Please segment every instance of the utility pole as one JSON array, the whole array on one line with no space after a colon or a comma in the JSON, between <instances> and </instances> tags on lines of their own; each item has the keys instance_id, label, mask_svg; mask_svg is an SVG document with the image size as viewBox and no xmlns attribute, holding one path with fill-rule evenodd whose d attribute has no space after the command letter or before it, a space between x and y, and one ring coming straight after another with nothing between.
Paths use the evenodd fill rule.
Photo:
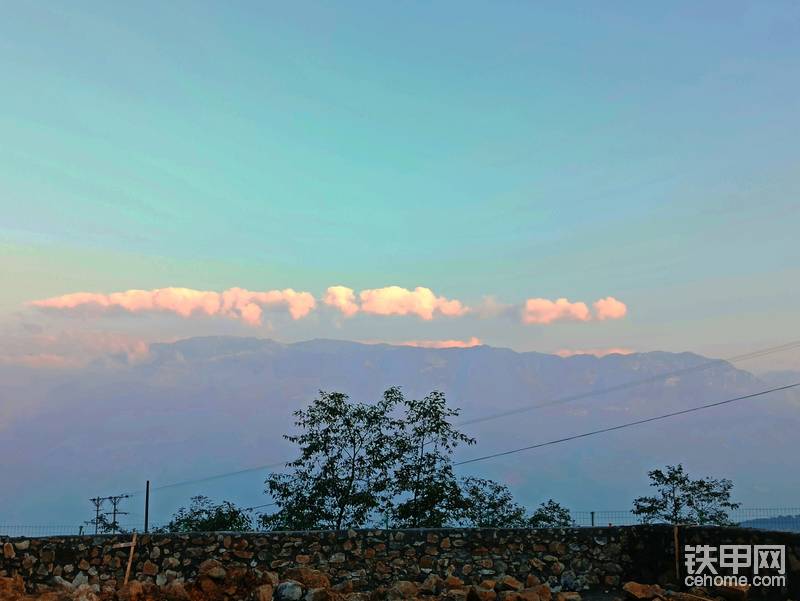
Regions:
<instances>
[{"instance_id":1,"label":"utility pole","mask_svg":"<svg viewBox=\"0 0 800 601\"><path fill-rule=\"evenodd\" d=\"M144 532L147 533L149 524L149 512L150 490L150 482L148 479L146 482L145 506L144 521Z\"/></svg>"},{"instance_id":2,"label":"utility pole","mask_svg":"<svg viewBox=\"0 0 800 601\"><path fill-rule=\"evenodd\" d=\"M117 521L117 515L128 515L128 512L122 511L118 509L119 503L124 499L129 498L129 495L117 495L115 496L110 496L106 498L112 505L112 511L105 514L106 515L111 515L112 517L111 526L116 533L120 530L119 525Z\"/></svg>"},{"instance_id":3,"label":"utility pole","mask_svg":"<svg viewBox=\"0 0 800 601\"><path fill-rule=\"evenodd\" d=\"M98 534L98 529L101 522L100 516L102 507L106 499L99 497L95 497L90 499L95 509L95 516L94 520L87 521L86 524L90 525L94 524L95 534Z\"/></svg>"}]
</instances>

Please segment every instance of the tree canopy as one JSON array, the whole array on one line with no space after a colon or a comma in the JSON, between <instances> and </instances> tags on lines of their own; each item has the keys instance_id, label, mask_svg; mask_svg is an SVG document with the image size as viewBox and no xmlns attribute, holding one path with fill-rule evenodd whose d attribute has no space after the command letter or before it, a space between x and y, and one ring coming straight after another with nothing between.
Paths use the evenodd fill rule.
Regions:
<instances>
[{"instance_id":1,"label":"tree canopy","mask_svg":"<svg viewBox=\"0 0 800 601\"><path fill-rule=\"evenodd\" d=\"M508 487L491 480L474 477L459 478L455 475L452 456L458 446L475 444L475 439L460 431L452 422L460 410L449 407L443 393L435 391L420 399L407 398L398 387L387 389L379 401L372 404L353 402L345 394L322 391L309 406L294 413L297 433L284 436L298 447L298 457L286 464L286 472L268 474L265 491L274 501L278 511L260 517L261 526L270 529L298 530L358 528L377 524L394 527L441 527L451 525L470 527L540 527L570 525L569 511L551 500L537 509L533 516L527 516L524 508L515 502Z\"/></svg>"},{"instance_id":2,"label":"tree canopy","mask_svg":"<svg viewBox=\"0 0 800 601\"><path fill-rule=\"evenodd\" d=\"M708 477L695 480L691 479L682 464L676 466L667 466L664 470L656 469L649 472L650 485L656 489L656 494L635 499L633 513L639 516L645 523L661 521L672 524L729 525L728 510L739 508L740 504L731 502L732 481L727 479L716 479Z\"/></svg>"},{"instance_id":3,"label":"tree canopy","mask_svg":"<svg viewBox=\"0 0 800 601\"><path fill-rule=\"evenodd\" d=\"M253 529L253 523L249 512L228 501L216 503L204 496L196 496L191 498L190 508L182 507L174 514L170 522L157 530L165 532L195 532L218 531L248 531Z\"/></svg>"}]
</instances>

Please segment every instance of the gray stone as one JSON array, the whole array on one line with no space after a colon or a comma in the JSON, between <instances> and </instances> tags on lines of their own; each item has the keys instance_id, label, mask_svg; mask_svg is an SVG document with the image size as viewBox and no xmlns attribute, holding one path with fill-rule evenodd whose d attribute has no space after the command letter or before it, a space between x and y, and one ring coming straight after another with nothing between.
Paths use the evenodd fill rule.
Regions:
<instances>
[{"instance_id":1,"label":"gray stone","mask_svg":"<svg viewBox=\"0 0 800 601\"><path fill-rule=\"evenodd\" d=\"M303 595L303 589L300 583L290 580L288 580L279 584L274 592L274 601L299 601Z\"/></svg>"}]
</instances>

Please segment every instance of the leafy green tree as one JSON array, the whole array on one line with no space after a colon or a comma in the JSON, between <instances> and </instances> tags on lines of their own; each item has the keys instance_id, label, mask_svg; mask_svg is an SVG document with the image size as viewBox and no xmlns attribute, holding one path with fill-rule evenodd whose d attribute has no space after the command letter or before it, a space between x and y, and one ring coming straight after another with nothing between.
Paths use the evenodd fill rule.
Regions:
<instances>
[{"instance_id":1,"label":"leafy green tree","mask_svg":"<svg viewBox=\"0 0 800 601\"><path fill-rule=\"evenodd\" d=\"M727 479L715 479L708 477L693 481L680 463L677 466L666 466L665 470L656 469L649 472L650 486L656 488L656 494L652 496L645 496L635 499L633 513L639 516L644 523L657 522L664 522L672 524L702 524L729 525L728 510L739 508L740 504L731 502L732 481Z\"/></svg>"},{"instance_id":2,"label":"leafy green tree","mask_svg":"<svg viewBox=\"0 0 800 601\"><path fill-rule=\"evenodd\" d=\"M491 480L474 477L468 477L461 480L461 493L464 505L458 520L459 525L466 527L489 528L501 528L524 527L527 523L525 509L514 501L512 494L506 486Z\"/></svg>"},{"instance_id":3,"label":"leafy green tree","mask_svg":"<svg viewBox=\"0 0 800 601\"><path fill-rule=\"evenodd\" d=\"M189 508L181 507L173 516L171 520L167 525L157 529L157 531L168 532L195 532L218 531L248 531L253 529L252 519L248 511L227 501L216 504L207 497L203 496L193 496Z\"/></svg>"},{"instance_id":4,"label":"leafy green tree","mask_svg":"<svg viewBox=\"0 0 800 601\"><path fill-rule=\"evenodd\" d=\"M401 527L441 527L456 519L466 506L453 470L452 455L458 444L474 444L476 440L458 431L449 420L458 415L460 410L448 408L444 393L435 391L420 400L402 398L404 414L396 440L400 454L399 463L394 472L393 485L394 500L390 509L394 525Z\"/></svg>"},{"instance_id":5,"label":"leafy green tree","mask_svg":"<svg viewBox=\"0 0 800 601\"><path fill-rule=\"evenodd\" d=\"M403 398L398 388L391 388L385 392L383 398L373 405L350 402L345 394L321 392L308 408L294 412L299 434L284 437L300 447L300 456L287 464L288 473L271 473L266 480L266 491L275 501L279 511L262 517L262 524L269 529L337 529L366 526L374 512L388 505L390 476L400 454L400 447L395 437L401 423L391 414Z\"/></svg>"},{"instance_id":6,"label":"leafy green tree","mask_svg":"<svg viewBox=\"0 0 800 601\"><path fill-rule=\"evenodd\" d=\"M550 498L548 501L540 505L527 520L528 527L536 528L545 528L570 527L573 523L569 510Z\"/></svg>"}]
</instances>

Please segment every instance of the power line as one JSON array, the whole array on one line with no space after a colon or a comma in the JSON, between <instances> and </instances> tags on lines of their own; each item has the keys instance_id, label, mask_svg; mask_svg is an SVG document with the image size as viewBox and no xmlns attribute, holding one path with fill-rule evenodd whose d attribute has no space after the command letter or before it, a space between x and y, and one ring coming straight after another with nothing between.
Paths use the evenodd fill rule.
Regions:
<instances>
[{"instance_id":1,"label":"power line","mask_svg":"<svg viewBox=\"0 0 800 601\"><path fill-rule=\"evenodd\" d=\"M468 425L520 414L546 407L558 405L635 387L641 385L656 382L674 376L698 371L702 371L723 363L731 363L760 357L800 347L800 339L788 343L722 359L715 359L693 366L659 374L642 379L623 383L598 390L594 390L558 398L531 405L461 421L457 425Z\"/></svg>"},{"instance_id":2,"label":"power line","mask_svg":"<svg viewBox=\"0 0 800 601\"><path fill-rule=\"evenodd\" d=\"M261 508L273 506L277 505L277 502L272 502L268 503L244 508L245 511L250 511Z\"/></svg>"},{"instance_id":3,"label":"power line","mask_svg":"<svg viewBox=\"0 0 800 601\"><path fill-rule=\"evenodd\" d=\"M544 407L552 406L623 390L645 384L655 382L677 375L708 369L716 365L741 361L760 357L800 347L800 339L786 343L722 359L716 359L704 362L697 365L655 375L639 380L631 381L602 389L559 398L532 405L462 421L456 425L468 425L488 421L535 410ZM152 488L153 491L179 487L211 481L248 473L285 466L287 462L281 461L214 475L167 484ZM143 494L144 490L127 493L131 496Z\"/></svg>"},{"instance_id":4,"label":"power line","mask_svg":"<svg viewBox=\"0 0 800 601\"><path fill-rule=\"evenodd\" d=\"M152 491L162 490L172 488L211 481L266 469L271 469L285 466L286 461L261 465L234 471L222 473L204 477L176 482L163 485L151 488ZM143 494L144 490L134 491L128 494L132 496Z\"/></svg>"},{"instance_id":5,"label":"power line","mask_svg":"<svg viewBox=\"0 0 800 601\"><path fill-rule=\"evenodd\" d=\"M453 466L459 466L517 453L523 451L530 450L609 432L633 426L652 422L727 404L768 394L774 392L785 390L800 386L800 382L795 383L721 401L647 418L579 434L544 442L506 451L499 452L454 463Z\"/></svg>"}]
</instances>

